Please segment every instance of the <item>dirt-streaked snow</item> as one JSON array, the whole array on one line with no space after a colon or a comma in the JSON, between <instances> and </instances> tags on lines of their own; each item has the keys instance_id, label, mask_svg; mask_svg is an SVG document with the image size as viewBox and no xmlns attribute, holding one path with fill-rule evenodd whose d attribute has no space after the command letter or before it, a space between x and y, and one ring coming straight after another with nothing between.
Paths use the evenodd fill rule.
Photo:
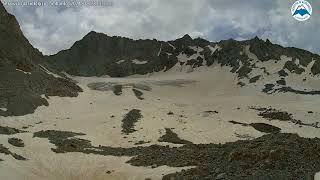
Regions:
<instances>
[{"instance_id":1,"label":"dirt-streaked snow","mask_svg":"<svg viewBox=\"0 0 320 180\"><path fill-rule=\"evenodd\" d=\"M265 107L271 106L292 113L295 119L299 119L306 123L313 123L319 120L319 111L320 99L313 96L307 96L287 93L267 95L261 92L262 84L247 86L241 88L237 85L238 81L237 76L229 72L228 68L218 66L210 68L206 67L200 68L191 73L172 71L165 73L156 73L146 76L123 78L73 77L85 91L75 98L50 97L48 107L39 107L34 114L17 117L0 117L0 125L20 128L30 125L34 126L25 130L30 132L7 136L1 134L0 142L14 152L26 157L29 161L16 161L10 156L0 155L5 161L0 163L0 175L6 179L18 179L25 177L32 179L55 179L54 175L60 179L69 179L64 176L94 176L110 179L142 179L146 178L159 179L165 174L181 170L181 168L160 167L153 169L149 167L135 167L125 163L129 157L119 157L92 155L86 155L79 153L57 154L51 151L52 144L46 139L33 138L31 133L43 130L60 130L86 133L81 138L90 140L94 146L100 145L118 147L133 147L135 143L141 140L151 142L142 146L153 144L166 145L170 143L161 143L156 140L164 134L166 128L175 128L174 132L178 134L180 138L196 143L224 143L239 140L239 135L254 137L258 137L264 134L251 127L245 127L230 123L231 120L246 123L266 123L281 128L282 132L297 133L301 136L313 138L320 137L320 131L316 128L297 125L289 122L269 121L257 115L257 111L249 109L250 106ZM142 91L144 100L137 99L132 91L132 86L124 86L121 97L114 95L112 91L104 91L92 90L86 85L97 82L111 82L119 84L143 84L151 87L151 91ZM121 121L125 114L132 108L141 110L143 118L135 124L136 131L128 136L121 133ZM7 143L7 137L17 137L22 139L26 145L23 149L11 146ZM320 89L319 82L307 78L308 86ZM204 111L216 111L219 113L205 114ZM295 78L289 78L288 83L293 83ZM267 69L271 71L274 67L270 64ZM308 114L307 111L313 111L313 114ZM171 116L166 113L173 112ZM46 178L44 172L49 174ZM106 171L112 171L109 175ZM80 172L74 175L75 171Z\"/></svg>"}]
</instances>

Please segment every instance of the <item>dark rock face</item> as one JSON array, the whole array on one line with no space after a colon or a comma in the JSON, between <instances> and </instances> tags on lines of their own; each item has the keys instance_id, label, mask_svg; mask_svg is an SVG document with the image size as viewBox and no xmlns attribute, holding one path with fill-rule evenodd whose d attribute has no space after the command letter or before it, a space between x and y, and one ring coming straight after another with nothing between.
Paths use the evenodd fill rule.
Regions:
<instances>
[{"instance_id":1,"label":"dark rock face","mask_svg":"<svg viewBox=\"0 0 320 180\"><path fill-rule=\"evenodd\" d=\"M320 128L318 125L319 125L319 122L313 123L305 123L300 120L293 118L293 115L285 111L283 111L271 108L260 108L252 107L250 108L259 111L258 115L270 121L276 120L281 121L285 121L290 122L296 124L300 126L307 126L316 128Z\"/></svg>"},{"instance_id":2,"label":"dark rock face","mask_svg":"<svg viewBox=\"0 0 320 180\"><path fill-rule=\"evenodd\" d=\"M305 67L314 59L315 60L320 60L320 56L317 55L301 49L290 47L284 48L279 45L275 44L272 44L268 39L265 43L260 39L256 37L254 39L247 41L250 45L250 51L256 55L260 60L265 61L270 60L268 59L280 60L282 55L284 55L288 57L292 57L292 61L293 60L299 59L299 64Z\"/></svg>"},{"instance_id":3,"label":"dark rock face","mask_svg":"<svg viewBox=\"0 0 320 180\"><path fill-rule=\"evenodd\" d=\"M239 85L241 87L245 86L246 84L242 82L238 82L237 85Z\"/></svg>"},{"instance_id":4,"label":"dark rock face","mask_svg":"<svg viewBox=\"0 0 320 180\"><path fill-rule=\"evenodd\" d=\"M315 62L311 69L311 72L315 75L320 74L320 61L319 60Z\"/></svg>"},{"instance_id":5,"label":"dark rock face","mask_svg":"<svg viewBox=\"0 0 320 180\"><path fill-rule=\"evenodd\" d=\"M116 85L114 86L113 87L113 93L118 96L120 96L122 93L122 87L123 89L122 85Z\"/></svg>"},{"instance_id":6,"label":"dark rock face","mask_svg":"<svg viewBox=\"0 0 320 180\"><path fill-rule=\"evenodd\" d=\"M49 139L52 137L64 139L71 137L85 135L84 133L78 133L63 131L47 130L45 131L41 131L34 133L34 136L32 137L50 138Z\"/></svg>"},{"instance_id":7,"label":"dark rock face","mask_svg":"<svg viewBox=\"0 0 320 180\"><path fill-rule=\"evenodd\" d=\"M113 77L122 77L134 74L144 74L155 71L159 71L165 69L169 69L177 63L176 57L168 55L164 52L168 50L173 51L172 47L167 43L161 42L154 40L139 40L135 41L127 38L117 37L110 37L100 33L91 32L81 40L75 43L70 50L62 51L54 56L47 57L51 66L59 71L64 70L68 73L71 74L83 76L99 76L107 74ZM131 61L134 60L148 61L146 64L136 64ZM120 63L121 60L124 61Z\"/></svg>"},{"instance_id":8,"label":"dark rock face","mask_svg":"<svg viewBox=\"0 0 320 180\"><path fill-rule=\"evenodd\" d=\"M289 92L297 94L308 95L320 95L320 90L310 90L312 91L298 90L294 89L291 87L282 87L274 90L276 91L274 92L281 92L286 93L284 92Z\"/></svg>"},{"instance_id":9,"label":"dark rock face","mask_svg":"<svg viewBox=\"0 0 320 180\"><path fill-rule=\"evenodd\" d=\"M268 133L276 133L281 131L281 129L272 125L263 123L251 123L250 126L251 126L257 130L261 132Z\"/></svg>"},{"instance_id":10,"label":"dark rock face","mask_svg":"<svg viewBox=\"0 0 320 180\"><path fill-rule=\"evenodd\" d=\"M267 84L263 85L265 86L263 90L261 91L265 93L270 93L270 91L272 91L274 86L276 85L273 84Z\"/></svg>"},{"instance_id":11,"label":"dark rock face","mask_svg":"<svg viewBox=\"0 0 320 180\"><path fill-rule=\"evenodd\" d=\"M14 134L26 132L27 131L23 131L15 128L7 127L0 126L0 134L9 135L13 135Z\"/></svg>"},{"instance_id":12,"label":"dark rock face","mask_svg":"<svg viewBox=\"0 0 320 180\"><path fill-rule=\"evenodd\" d=\"M176 144L192 144L192 142L179 138L177 134L173 132L170 128L166 128L165 131L166 129L166 134L160 137L158 141L161 142L166 142Z\"/></svg>"},{"instance_id":13,"label":"dark rock face","mask_svg":"<svg viewBox=\"0 0 320 180\"><path fill-rule=\"evenodd\" d=\"M254 83L258 81L260 79L261 75L258 75L254 77L249 80L249 83Z\"/></svg>"},{"instance_id":14,"label":"dark rock face","mask_svg":"<svg viewBox=\"0 0 320 180\"><path fill-rule=\"evenodd\" d=\"M292 121L293 119L293 115L285 111L282 111L271 108L251 108L259 111L260 111L258 115L269 120L273 120L288 121Z\"/></svg>"},{"instance_id":15,"label":"dark rock face","mask_svg":"<svg viewBox=\"0 0 320 180\"><path fill-rule=\"evenodd\" d=\"M281 129L275 126L269 124L261 123L250 123L250 124L234 121L229 121L230 123L239 125L244 126L250 126L252 127L258 131L265 133L278 133L282 130Z\"/></svg>"},{"instance_id":16,"label":"dark rock face","mask_svg":"<svg viewBox=\"0 0 320 180\"><path fill-rule=\"evenodd\" d=\"M76 97L81 90L82 89L67 79L59 78L49 75L46 71L40 64L44 62L42 54L37 49L33 48L26 38L24 36L21 31L18 23L13 15L7 13L7 12L0 1L0 83L0 108L4 108L7 110L0 110L0 116L24 115L29 113L33 113L37 107L43 105L48 106L48 101L39 95L54 96L67 96Z\"/></svg>"},{"instance_id":17,"label":"dark rock face","mask_svg":"<svg viewBox=\"0 0 320 180\"><path fill-rule=\"evenodd\" d=\"M8 143L14 146L19 147L24 147L25 146L23 142L23 140L16 138L9 138L8 141Z\"/></svg>"},{"instance_id":18,"label":"dark rock face","mask_svg":"<svg viewBox=\"0 0 320 180\"><path fill-rule=\"evenodd\" d=\"M6 147L1 144L0 145L0 154L10 155L17 160L28 160L22 156L12 152Z\"/></svg>"},{"instance_id":19,"label":"dark rock face","mask_svg":"<svg viewBox=\"0 0 320 180\"><path fill-rule=\"evenodd\" d=\"M134 128L136 122L143 117L141 114L141 110L135 109L133 109L129 111L125 116L122 121L122 133L127 134L127 135L136 131Z\"/></svg>"},{"instance_id":20,"label":"dark rock face","mask_svg":"<svg viewBox=\"0 0 320 180\"><path fill-rule=\"evenodd\" d=\"M280 79L282 80L278 80L275 82L279 85L281 85L285 86L286 84L286 83L285 79Z\"/></svg>"},{"instance_id":21,"label":"dark rock face","mask_svg":"<svg viewBox=\"0 0 320 180\"><path fill-rule=\"evenodd\" d=\"M287 61L284 66L285 69L287 69L292 73L300 74L305 71L305 70L297 65L292 61Z\"/></svg>"},{"instance_id":22,"label":"dark rock face","mask_svg":"<svg viewBox=\"0 0 320 180\"><path fill-rule=\"evenodd\" d=\"M275 84L265 84L265 88L261 91L268 94L279 93L291 93L303 95L320 95L320 90L310 90L304 89L306 90L293 89L293 88L289 86L284 86L286 85L286 81L283 79L276 81L276 82L279 86L280 84L280 87L276 87Z\"/></svg>"},{"instance_id":23,"label":"dark rock face","mask_svg":"<svg viewBox=\"0 0 320 180\"><path fill-rule=\"evenodd\" d=\"M36 132L34 133L33 137L44 138L48 138L50 141L52 143L62 147L63 145L63 148L60 148L53 152L61 153L65 152L72 151L78 148L83 148L86 146L90 145L90 141L87 140L77 139L72 140L68 138L71 138L77 136L81 136L86 134L81 133L77 133L65 131L47 130L46 131L42 131ZM67 143L65 142L68 140L71 140Z\"/></svg>"},{"instance_id":24,"label":"dark rock face","mask_svg":"<svg viewBox=\"0 0 320 180\"><path fill-rule=\"evenodd\" d=\"M279 76L285 77L288 76L288 72L287 74L286 71L282 69L283 70L281 70L278 72Z\"/></svg>"},{"instance_id":25,"label":"dark rock face","mask_svg":"<svg viewBox=\"0 0 320 180\"><path fill-rule=\"evenodd\" d=\"M143 96L143 93L140 91L136 89L132 89L132 90L135 95L139 100L143 100L145 98L141 97Z\"/></svg>"}]
</instances>

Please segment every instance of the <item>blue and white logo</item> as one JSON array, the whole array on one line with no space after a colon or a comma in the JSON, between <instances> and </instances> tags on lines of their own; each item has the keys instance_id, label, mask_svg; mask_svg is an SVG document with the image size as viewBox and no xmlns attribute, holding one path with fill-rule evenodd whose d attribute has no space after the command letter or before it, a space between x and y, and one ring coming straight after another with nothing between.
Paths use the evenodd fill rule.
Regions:
<instances>
[{"instance_id":1,"label":"blue and white logo","mask_svg":"<svg viewBox=\"0 0 320 180\"><path fill-rule=\"evenodd\" d=\"M308 2L304 0L298 0L292 5L291 9L291 13L294 18L299 21L305 21L309 19L311 17L312 13L312 7L309 2Z\"/></svg>"}]
</instances>

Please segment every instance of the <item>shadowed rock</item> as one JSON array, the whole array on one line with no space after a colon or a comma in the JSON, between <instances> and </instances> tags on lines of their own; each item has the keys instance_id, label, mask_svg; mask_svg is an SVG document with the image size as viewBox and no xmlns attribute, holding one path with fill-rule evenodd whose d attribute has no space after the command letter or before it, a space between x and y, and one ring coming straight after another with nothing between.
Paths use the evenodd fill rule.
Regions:
<instances>
[{"instance_id":1,"label":"shadowed rock","mask_svg":"<svg viewBox=\"0 0 320 180\"><path fill-rule=\"evenodd\" d=\"M274 86L276 85L273 84L267 84L263 85L265 86L263 90L262 91L262 92L270 94L273 93L270 91L272 91Z\"/></svg>"},{"instance_id":2,"label":"shadowed rock","mask_svg":"<svg viewBox=\"0 0 320 180\"><path fill-rule=\"evenodd\" d=\"M284 66L284 69L288 69L291 73L300 74L304 72L305 71L304 69L300 67L292 61L287 61Z\"/></svg>"},{"instance_id":3,"label":"shadowed rock","mask_svg":"<svg viewBox=\"0 0 320 180\"><path fill-rule=\"evenodd\" d=\"M281 129L272 125L263 123L249 123L251 124L244 123L233 121L229 121L230 123L235 124L241 125L244 126L250 126L257 130L258 131L265 133L277 133L281 131Z\"/></svg>"},{"instance_id":4,"label":"shadowed rock","mask_svg":"<svg viewBox=\"0 0 320 180\"><path fill-rule=\"evenodd\" d=\"M282 80L278 80L275 82L279 85L281 85L285 86L286 84L286 83L285 79L280 79Z\"/></svg>"},{"instance_id":5,"label":"shadowed rock","mask_svg":"<svg viewBox=\"0 0 320 180\"><path fill-rule=\"evenodd\" d=\"M295 124L297 124L301 126L308 126L316 128L320 128L318 125L320 124L318 122L314 123L310 123L310 124L302 122L301 120L294 119L292 115L287 112L278 110L271 108L260 108L252 107L250 108L261 112L258 113L259 117L260 116L271 121L272 120L286 121L291 122Z\"/></svg>"},{"instance_id":6,"label":"shadowed rock","mask_svg":"<svg viewBox=\"0 0 320 180\"><path fill-rule=\"evenodd\" d=\"M290 87L282 87L274 90L276 91L274 92L283 92L281 93L289 92L297 94L306 95L320 95L320 90L313 90L309 91L297 90Z\"/></svg>"},{"instance_id":7,"label":"shadowed rock","mask_svg":"<svg viewBox=\"0 0 320 180\"><path fill-rule=\"evenodd\" d=\"M260 111L258 115L269 120L274 120L287 121L291 121L293 120L293 116L287 112L286 111L282 111L270 108L250 108L252 109L256 109L254 110Z\"/></svg>"},{"instance_id":8,"label":"shadowed rock","mask_svg":"<svg viewBox=\"0 0 320 180\"><path fill-rule=\"evenodd\" d=\"M132 89L132 90L135 95L139 100L143 100L145 98L142 97L143 93L140 91L136 89Z\"/></svg>"},{"instance_id":9,"label":"shadowed rock","mask_svg":"<svg viewBox=\"0 0 320 180\"><path fill-rule=\"evenodd\" d=\"M114 85L113 88L113 93L118 96L120 96L122 93L122 85Z\"/></svg>"},{"instance_id":10,"label":"shadowed rock","mask_svg":"<svg viewBox=\"0 0 320 180\"><path fill-rule=\"evenodd\" d=\"M267 124L263 123L252 123L248 125L252 126L255 129L261 132L268 133L276 133L281 131L281 129L272 125Z\"/></svg>"},{"instance_id":11,"label":"shadowed rock","mask_svg":"<svg viewBox=\"0 0 320 180\"><path fill-rule=\"evenodd\" d=\"M19 147L24 147L25 146L23 142L23 140L16 138L9 138L8 141L8 143L14 146Z\"/></svg>"},{"instance_id":12,"label":"shadowed rock","mask_svg":"<svg viewBox=\"0 0 320 180\"><path fill-rule=\"evenodd\" d=\"M147 144L151 142L152 141L145 141L141 140L137 142L133 145L138 145Z\"/></svg>"},{"instance_id":13,"label":"shadowed rock","mask_svg":"<svg viewBox=\"0 0 320 180\"><path fill-rule=\"evenodd\" d=\"M254 77L249 80L249 83L254 83L258 81L260 79L261 75L258 75Z\"/></svg>"},{"instance_id":14,"label":"shadowed rock","mask_svg":"<svg viewBox=\"0 0 320 180\"><path fill-rule=\"evenodd\" d=\"M9 127L5 126L7 127L0 126L0 134L10 135L19 133L26 132L26 131L19 130L19 129Z\"/></svg>"},{"instance_id":15,"label":"shadowed rock","mask_svg":"<svg viewBox=\"0 0 320 180\"><path fill-rule=\"evenodd\" d=\"M285 77L288 76L288 73L284 70L283 69L278 72L279 76Z\"/></svg>"},{"instance_id":16,"label":"shadowed rock","mask_svg":"<svg viewBox=\"0 0 320 180\"><path fill-rule=\"evenodd\" d=\"M46 138L50 139L54 138L59 139L66 139L72 137L86 135L83 133L77 133L65 131L48 130L44 131L42 131L36 132L34 133L33 137Z\"/></svg>"},{"instance_id":17,"label":"shadowed rock","mask_svg":"<svg viewBox=\"0 0 320 180\"><path fill-rule=\"evenodd\" d=\"M165 131L166 131L165 135L161 136L158 141L161 142L166 142L176 144L192 144L192 142L179 138L177 134L173 132L170 128L166 128Z\"/></svg>"},{"instance_id":18,"label":"shadowed rock","mask_svg":"<svg viewBox=\"0 0 320 180\"><path fill-rule=\"evenodd\" d=\"M15 153L13 153L7 148L1 144L0 145L0 155L1 153L7 155L11 155L14 159L19 160L25 160L27 159L22 156Z\"/></svg>"},{"instance_id":19,"label":"shadowed rock","mask_svg":"<svg viewBox=\"0 0 320 180\"><path fill-rule=\"evenodd\" d=\"M122 121L122 133L127 134L128 134L132 133L136 131L134 128L135 124L138 120L142 118L141 112L142 111L137 109L133 109L126 114Z\"/></svg>"}]
</instances>

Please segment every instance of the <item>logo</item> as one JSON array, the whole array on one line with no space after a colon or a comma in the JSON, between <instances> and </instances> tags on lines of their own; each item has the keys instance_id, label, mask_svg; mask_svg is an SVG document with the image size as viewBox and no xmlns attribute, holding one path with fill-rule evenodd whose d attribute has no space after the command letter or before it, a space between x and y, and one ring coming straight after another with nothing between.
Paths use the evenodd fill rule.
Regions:
<instances>
[{"instance_id":1,"label":"logo","mask_svg":"<svg viewBox=\"0 0 320 180\"><path fill-rule=\"evenodd\" d=\"M304 0L298 0L292 5L291 9L291 13L294 18L299 21L304 21L308 20L311 16L312 12L312 7L309 2L308 2Z\"/></svg>"}]
</instances>

